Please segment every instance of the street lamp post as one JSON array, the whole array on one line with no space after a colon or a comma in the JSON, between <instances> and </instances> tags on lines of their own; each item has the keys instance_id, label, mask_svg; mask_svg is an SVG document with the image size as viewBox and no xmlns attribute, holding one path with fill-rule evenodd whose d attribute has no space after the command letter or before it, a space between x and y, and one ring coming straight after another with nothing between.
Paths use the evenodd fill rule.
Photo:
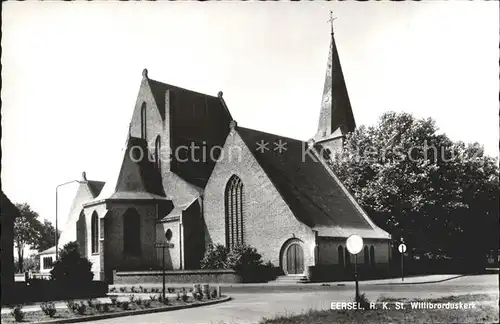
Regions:
<instances>
[{"instance_id":1,"label":"street lamp post","mask_svg":"<svg viewBox=\"0 0 500 324\"><path fill-rule=\"evenodd\" d=\"M55 195L55 206L56 210L55 215L55 236L56 256L56 262L58 259L58 232L58 188L62 186L77 182L77 183L81 183L86 181L85 171L82 175L83 181L79 180L73 180L60 184L56 186Z\"/></svg>"},{"instance_id":2,"label":"street lamp post","mask_svg":"<svg viewBox=\"0 0 500 324\"><path fill-rule=\"evenodd\" d=\"M358 281L357 264L357 254L362 250L363 246L363 240L359 235L355 234L354 234L350 236L349 236L346 241L346 246L349 252L355 256L354 270L355 286L356 291L355 292L355 301L359 303L359 285Z\"/></svg>"}]
</instances>

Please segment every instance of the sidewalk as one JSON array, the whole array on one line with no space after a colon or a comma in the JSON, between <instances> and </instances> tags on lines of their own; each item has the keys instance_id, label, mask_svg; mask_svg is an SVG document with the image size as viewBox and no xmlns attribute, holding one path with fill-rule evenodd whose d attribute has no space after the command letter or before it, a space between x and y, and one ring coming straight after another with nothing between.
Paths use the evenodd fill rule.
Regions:
<instances>
[{"instance_id":1,"label":"sidewalk","mask_svg":"<svg viewBox=\"0 0 500 324\"><path fill-rule=\"evenodd\" d=\"M419 284L440 282L457 278L464 275L450 274L441 274L439 275L434 275L416 276L405 278L403 282L400 278L396 278L372 280L360 281L364 284L376 285L397 284ZM284 286L315 286L328 285L332 286L341 285L347 285L354 284L354 280L350 281L330 282L299 283L211 283L209 284L211 288L216 286L227 287L256 287L267 286L265 287L275 286L279 287ZM140 284L121 284L109 285L110 289L114 286L117 290L121 287L130 287L135 286L137 289L140 285L145 288L161 288L163 283L142 283ZM166 283L166 287L178 288L183 287L192 287L193 283Z\"/></svg>"},{"instance_id":2,"label":"sidewalk","mask_svg":"<svg viewBox=\"0 0 500 324\"><path fill-rule=\"evenodd\" d=\"M445 281L450 280L464 276L465 275L451 274L442 274L438 275L431 275L421 276L405 277L403 281L402 278L397 278L383 279L373 280L359 281L360 283L372 285L390 285L413 284L436 283ZM340 285L353 285L355 281L344 281L342 282L335 282L323 283L321 284Z\"/></svg>"}]
</instances>

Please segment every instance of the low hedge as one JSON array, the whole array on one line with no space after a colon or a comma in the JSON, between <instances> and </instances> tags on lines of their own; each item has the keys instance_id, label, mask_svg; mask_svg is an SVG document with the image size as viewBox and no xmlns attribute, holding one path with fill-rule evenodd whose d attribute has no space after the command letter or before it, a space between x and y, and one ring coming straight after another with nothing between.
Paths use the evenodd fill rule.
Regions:
<instances>
[{"instance_id":1,"label":"low hedge","mask_svg":"<svg viewBox=\"0 0 500 324\"><path fill-rule=\"evenodd\" d=\"M78 283L64 284L54 280L33 279L26 282L16 282L14 285L14 289L15 293L12 302L13 304L30 302L63 300L81 298L80 299L101 297L106 296L108 289L108 283L101 281L94 281L88 282L83 285Z\"/></svg>"}]
</instances>

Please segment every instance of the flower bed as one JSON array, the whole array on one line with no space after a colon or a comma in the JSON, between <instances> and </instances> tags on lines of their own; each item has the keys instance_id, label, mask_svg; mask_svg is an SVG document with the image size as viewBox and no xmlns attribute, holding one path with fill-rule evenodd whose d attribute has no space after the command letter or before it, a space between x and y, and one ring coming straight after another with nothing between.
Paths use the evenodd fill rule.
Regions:
<instances>
[{"instance_id":1,"label":"flower bed","mask_svg":"<svg viewBox=\"0 0 500 324\"><path fill-rule=\"evenodd\" d=\"M94 299L90 299L86 301L76 301L70 300L66 302L66 308L56 308L54 303L45 303L40 306L40 311L23 311L21 306L16 306L10 314L2 314L1 319L3 323L14 323L18 322L29 323L49 321L81 319L87 318L90 316L100 316L108 314L121 314L133 315L134 311L138 313L157 310L166 311L170 309L176 309L181 307L196 306L224 299L213 294L205 295L196 293L189 293L185 290L179 293L174 297L167 297L163 302L161 295L152 295L147 298L142 298L131 295L128 298L112 296L109 299L110 302L104 302Z\"/></svg>"}]
</instances>

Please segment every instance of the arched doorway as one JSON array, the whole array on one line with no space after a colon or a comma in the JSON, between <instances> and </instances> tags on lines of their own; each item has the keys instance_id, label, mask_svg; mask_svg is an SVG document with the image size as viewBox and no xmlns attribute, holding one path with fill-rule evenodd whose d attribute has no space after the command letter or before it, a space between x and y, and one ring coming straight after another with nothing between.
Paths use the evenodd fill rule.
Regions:
<instances>
[{"instance_id":1,"label":"arched doorway","mask_svg":"<svg viewBox=\"0 0 500 324\"><path fill-rule=\"evenodd\" d=\"M284 268L285 272L289 275L302 274L304 273L304 253L302 247L299 243L292 243L287 249L285 253L285 261Z\"/></svg>"}]
</instances>

